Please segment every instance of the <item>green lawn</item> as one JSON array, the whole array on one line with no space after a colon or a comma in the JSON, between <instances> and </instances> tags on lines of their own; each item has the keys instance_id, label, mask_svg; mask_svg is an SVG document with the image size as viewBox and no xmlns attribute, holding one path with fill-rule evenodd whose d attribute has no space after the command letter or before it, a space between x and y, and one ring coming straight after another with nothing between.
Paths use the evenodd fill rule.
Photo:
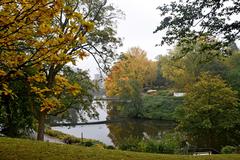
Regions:
<instances>
[{"instance_id":1,"label":"green lawn","mask_svg":"<svg viewBox=\"0 0 240 160\"><path fill-rule=\"evenodd\" d=\"M219 155L203 156L195 157L191 156L169 155L160 154L140 153L123 151L115 150L110 150L102 149L97 147L84 147L72 145L60 144L51 143L34 141L21 139L0 138L0 159L3 160L156 160L214 160L240 160L240 155Z\"/></svg>"}]
</instances>

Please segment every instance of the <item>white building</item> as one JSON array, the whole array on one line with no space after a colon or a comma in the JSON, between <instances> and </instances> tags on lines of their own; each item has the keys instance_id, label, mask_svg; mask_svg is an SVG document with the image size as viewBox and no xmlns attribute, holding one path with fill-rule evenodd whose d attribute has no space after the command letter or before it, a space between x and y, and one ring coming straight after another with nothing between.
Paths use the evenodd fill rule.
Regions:
<instances>
[{"instance_id":1,"label":"white building","mask_svg":"<svg viewBox=\"0 0 240 160\"><path fill-rule=\"evenodd\" d=\"M182 97L186 95L186 93L180 92L174 92L173 95L175 97Z\"/></svg>"}]
</instances>

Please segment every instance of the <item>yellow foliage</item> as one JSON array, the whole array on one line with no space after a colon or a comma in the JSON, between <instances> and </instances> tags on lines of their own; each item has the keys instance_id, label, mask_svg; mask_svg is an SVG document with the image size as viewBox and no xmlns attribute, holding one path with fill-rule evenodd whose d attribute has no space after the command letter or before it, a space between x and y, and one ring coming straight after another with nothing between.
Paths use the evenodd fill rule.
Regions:
<instances>
[{"instance_id":1,"label":"yellow foliage","mask_svg":"<svg viewBox=\"0 0 240 160\"><path fill-rule=\"evenodd\" d=\"M2 70L0 70L0 77L7 75L6 74L6 72Z\"/></svg>"},{"instance_id":2,"label":"yellow foliage","mask_svg":"<svg viewBox=\"0 0 240 160\"><path fill-rule=\"evenodd\" d=\"M127 92L132 92L131 87L129 84L129 80L134 80L136 81L143 87L144 84L148 84L155 80L156 78L156 63L153 62L147 59L146 54L147 53L139 48L131 48L128 52L123 55L121 60L115 63L115 64L112 68L110 73L105 81L106 94L109 96L115 96L122 92L126 92L127 89L129 91Z\"/></svg>"},{"instance_id":3,"label":"yellow foliage","mask_svg":"<svg viewBox=\"0 0 240 160\"><path fill-rule=\"evenodd\" d=\"M61 94L64 90L65 89L74 96L76 96L79 92L80 94L80 89L81 89L79 85L80 84L75 83L73 84L69 83L67 79L64 77L60 75L57 75L56 78L56 84L54 88L53 89L54 94L56 95Z\"/></svg>"},{"instance_id":4,"label":"yellow foliage","mask_svg":"<svg viewBox=\"0 0 240 160\"><path fill-rule=\"evenodd\" d=\"M4 83L3 82L2 87L3 87L2 92L4 95L8 95L12 94L12 90L10 88L9 90L8 84Z\"/></svg>"},{"instance_id":5,"label":"yellow foliage","mask_svg":"<svg viewBox=\"0 0 240 160\"><path fill-rule=\"evenodd\" d=\"M56 108L61 106L60 102L54 97L50 97L52 98L46 98L42 100L42 103L40 111L43 112L50 112L50 111L55 109Z\"/></svg>"},{"instance_id":6,"label":"yellow foliage","mask_svg":"<svg viewBox=\"0 0 240 160\"><path fill-rule=\"evenodd\" d=\"M83 21L82 24L85 28L87 32L89 32L94 29L94 23L89 21Z\"/></svg>"},{"instance_id":7,"label":"yellow foliage","mask_svg":"<svg viewBox=\"0 0 240 160\"><path fill-rule=\"evenodd\" d=\"M5 0L1 0L0 5L0 46L1 50L0 59L0 78L1 85L0 92L4 94L13 94L11 89L9 89L6 81L17 79L15 78L26 76L32 92L36 95L38 99L42 102L41 111L47 112L60 105L60 102L53 96L57 97L65 91L69 92L74 96L80 93L81 87L77 84L72 84L68 82L67 78L61 75L59 67L61 67L70 62L74 63L77 58L85 59L84 58L89 56L78 47L87 42L85 35L94 29L94 23L84 19L84 18L78 9L74 10L75 7L66 6L66 1L60 0L55 0L51 1L47 0L17 0L13 1ZM25 75L25 69L33 68L33 73L29 74L32 76ZM52 78L48 77L50 73L54 73ZM64 23L65 19L68 19L68 23ZM76 1L67 1L70 3L74 3ZM54 71L47 70L52 67Z\"/></svg>"},{"instance_id":8,"label":"yellow foliage","mask_svg":"<svg viewBox=\"0 0 240 160\"><path fill-rule=\"evenodd\" d=\"M74 84L68 87L68 89L73 96L75 96L80 93L80 88L79 84L75 83Z\"/></svg>"},{"instance_id":9,"label":"yellow foliage","mask_svg":"<svg viewBox=\"0 0 240 160\"><path fill-rule=\"evenodd\" d=\"M78 54L81 60L82 59L83 61L84 58L88 56L89 55L85 52L80 50L78 53Z\"/></svg>"},{"instance_id":10,"label":"yellow foliage","mask_svg":"<svg viewBox=\"0 0 240 160\"><path fill-rule=\"evenodd\" d=\"M29 77L28 76L28 81L34 83L32 82L42 83L46 82L46 77L44 73L42 72L39 73L33 76Z\"/></svg>"}]
</instances>

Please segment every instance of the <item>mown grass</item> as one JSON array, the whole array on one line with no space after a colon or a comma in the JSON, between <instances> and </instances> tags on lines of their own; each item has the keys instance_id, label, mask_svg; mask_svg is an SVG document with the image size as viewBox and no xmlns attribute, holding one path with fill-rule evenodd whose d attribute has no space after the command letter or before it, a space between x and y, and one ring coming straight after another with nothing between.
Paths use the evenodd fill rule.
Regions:
<instances>
[{"instance_id":1,"label":"mown grass","mask_svg":"<svg viewBox=\"0 0 240 160\"><path fill-rule=\"evenodd\" d=\"M240 160L240 155L220 155L200 156L196 157L192 156L172 155L157 154L143 153L131 152L115 150L108 150L96 147L85 147L74 145L59 144L43 142L29 140L19 139L4 138L0 138L0 160L156 160L214 160Z\"/></svg>"}]
</instances>

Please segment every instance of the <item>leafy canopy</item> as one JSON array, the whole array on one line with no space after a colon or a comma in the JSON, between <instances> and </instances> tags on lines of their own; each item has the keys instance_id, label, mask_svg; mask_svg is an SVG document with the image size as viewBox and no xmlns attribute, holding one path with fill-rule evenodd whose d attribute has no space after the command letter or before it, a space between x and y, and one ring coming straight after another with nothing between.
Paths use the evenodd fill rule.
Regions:
<instances>
[{"instance_id":1,"label":"leafy canopy","mask_svg":"<svg viewBox=\"0 0 240 160\"><path fill-rule=\"evenodd\" d=\"M239 138L240 110L238 101L237 92L234 91L227 85L225 81L218 76L213 76L207 73L202 73L195 84L189 84L186 96L184 100L184 104L178 111L179 115L179 123L178 127L182 130L186 132L190 137L196 140L201 140L205 139L204 143L209 147L215 147L214 145L218 146L225 145L228 143L232 144L236 144L238 143L237 139Z\"/></svg>"},{"instance_id":2,"label":"leafy canopy","mask_svg":"<svg viewBox=\"0 0 240 160\"><path fill-rule=\"evenodd\" d=\"M195 43L190 43L189 44L190 40L184 42L184 41L174 48L175 49L168 54L170 55L160 57L159 61L161 66L163 76L168 79L174 82L176 87L181 90L184 89L184 88L187 84L195 82L197 77L199 76L202 71L212 71L211 67L213 67L214 63L220 61L223 57L221 54L220 48L216 47L212 48L212 46L219 42L214 39L210 38L206 36L201 36L196 39ZM219 67L221 66L216 66Z\"/></svg>"},{"instance_id":3,"label":"leafy canopy","mask_svg":"<svg viewBox=\"0 0 240 160\"><path fill-rule=\"evenodd\" d=\"M166 30L166 35L162 39L161 44L171 44L185 37L190 37L194 38L196 36L202 35L202 33L206 33L215 37L221 37L224 42L233 42L240 38L240 22L238 18L240 14L240 2L237 0L179 0L181 1L176 1L158 7L163 18L160 23L160 25L156 28L155 32Z\"/></svg>"},{"instance_id":4,"label":"leafy canopy","mask_svg":"<svg viewBox=\"0 0 240 160\"><path fill-rule=\"evenodd\" d=\"M97 1L85 0L18 0L14 1L4 0L0 2L0 88L1 102L5 108L10 108L10 102L14 101L17 97L22 95L17 94L17 89L10 83L16 80L22 79L27 88L29 100L33 111L43 115L43 119L52 112L64 108L64 103L61 102L61 97L64 93L75 97L82 93L82 97L87 94L83 93L83 88L80 83L72 82L67 76L63 74L63 67L71 62L74 66L80 58L81 60L90 55L100 64L106 65L105 69L115 56L113 52L120 43L121 45L121 40L116 37L116 31L115 22L121 12L117 10L111 5L106 5L106 1L96 0ZM79 74L86 75L81 72ZM89 109L84 107L85 110ZM38 114L36 117L39 118Z\"/></svg>"},{"instance_id":5,"label":"leafy canopy","mask_svg":"<svg viewBox=\"0 0 240 160\"><path fill-rule=\"evenodd\" d=\"M153 83L156 79L157 74L157 64L147 59L146 52L139 48L131 48L129 51L122 55L118 62L115 63L112 68L109 75L105 81L105 85L106 91L107 96L116 96L127 101L131 101L132 102L127 104L122 108L123 112L126 112L128 116L136 117L140 117L142 113L142 104L141 93L144 87L148 85Z\"/></svg>"},{"instance_id":6,"label":"leafy canopy","mask_svg":"<svg viewBox=\"0 0 240 160\"><path fill-rule=\"evenodd\" d=\"M146 85L150 83L156 79L156 70L157 68L156 63L153 62L148 60L146 56L146 52L139 48L131 48L129 51L122 55L122 56L119 61L114 64L109 75L108 76L105 82L106 90L108 92L106 92L108 96L116 96L120 95L125 92L127 92L131 93L131 87L130 82L135 80L137 84L140 85L140 90Z\"/></svg>"}]
</instances>

